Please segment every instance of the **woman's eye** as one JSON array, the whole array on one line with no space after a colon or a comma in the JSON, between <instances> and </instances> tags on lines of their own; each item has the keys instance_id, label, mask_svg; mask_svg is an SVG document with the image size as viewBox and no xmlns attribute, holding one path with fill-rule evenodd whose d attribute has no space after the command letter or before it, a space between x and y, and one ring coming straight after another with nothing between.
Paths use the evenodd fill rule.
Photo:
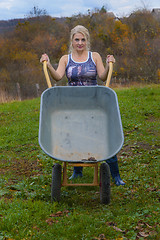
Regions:
<instances>
[{"instance_id":1,"label":"woman's eye","mask_svg":"<svg viewBox=\"0 0 160 240\"><path fill-rule=\"evenodd\" d=\"M78 42L81 40L83 42L87 41L85 39L85 38L80 39L76 38L75 37L75 41Z\"/></svg>"}]
</instances>

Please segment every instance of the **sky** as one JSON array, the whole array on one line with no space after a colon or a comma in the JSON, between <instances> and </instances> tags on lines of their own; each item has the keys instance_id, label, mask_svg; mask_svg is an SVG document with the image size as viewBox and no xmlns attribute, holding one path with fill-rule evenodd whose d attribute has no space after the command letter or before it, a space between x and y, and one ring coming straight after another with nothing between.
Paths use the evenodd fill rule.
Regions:
<instances>
[{"instance_id":1,"label":"sky","mask_svg":"<svg viewBox=\"0 0 160 240\"><path fill-rule=\"evenodd\" d=\"M160 8L160 0L0 0L0 20L7 20L19 18L24 18L28 16L30 11L33 10L34 6L42 10L46 10L47 14L53 17L70 17L80 13L87 14L89 9L91 11L96 8L100 9L104 5L108 12L113 12L116 17L122 17L127 16L134 11L141 9L146 8L151 11L154 8Z\"/></svg>"}]
</instances>

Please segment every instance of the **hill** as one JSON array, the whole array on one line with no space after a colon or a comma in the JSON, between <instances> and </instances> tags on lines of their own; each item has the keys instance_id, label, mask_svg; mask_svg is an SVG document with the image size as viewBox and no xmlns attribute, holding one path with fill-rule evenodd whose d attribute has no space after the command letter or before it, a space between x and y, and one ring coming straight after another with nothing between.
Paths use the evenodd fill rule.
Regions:
<instances>
[{"instance_id":1,"label":"hill","mask_svg":"<svg viewBox=\"0 0 160 240\"><path fill-rule=\"evenodd\" d=\"M15 19L7 20L0 20L0 34L5 34L5 33L13 31L15 27L16 27L18 23L23 23L27 21L32 22L32 23L38 20L37 19L37 18L42 20L42 21L46 19L46 18L53 18L52 17L45 15L41 16L26 18ZM65 17L57 18L59 17L54 17L53 19L57 22L63 23L64 22L66 18Z\"/></svg>"},{"instance_id":2,"label":"hill","mask_svg":"<svg viewBox=\"0 0 160 240\"><path fill-rule=\"evenodd\" d=\"M0 23L0 33L5 33L11 31L15 28L18 23L22 23L26 21L26 19L24 18L22 19L17 19L5 20L1 20Z\"/></svg>"}]
</instances>

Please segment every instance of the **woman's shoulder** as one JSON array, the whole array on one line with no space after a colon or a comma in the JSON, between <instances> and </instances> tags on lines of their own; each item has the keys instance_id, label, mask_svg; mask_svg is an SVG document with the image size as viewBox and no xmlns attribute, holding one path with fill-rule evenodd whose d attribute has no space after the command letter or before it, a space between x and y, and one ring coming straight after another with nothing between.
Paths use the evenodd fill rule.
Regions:
<instances>
[{"instance_id":1,"label":"woman's shoulder","mask_svg":"<svg viewBox=\"0 0 160 240\"><path fill-rule=\"evenodd\" d=\"M58 62L64 63L66 65L68 61L68 55L63 55L60 59L60 61Z\"/></svg>"},{"instance_id":2,"label":"woman's shoulder","mask_svg":"<svg viewBox=\"0 0 160 240\"><path fill-rule=\"evenodd\" d=\"M68 55L64 55L59 59L62 61L68 60Z\"/></svg>"},{"instance_id":3,"label":"woman's shoulder","mask_svg":"<svg viewBox=\"0 0 160 240\"><path fill-rule=\"evenodd\" d=\"M92 52L92 56L95 57L100 57L100 54L97 52Z\"/></svg>"},{"instance_id":4,"label":"woman's shoulder","mask_svg":"<svg viewBox=\"0 0 160 240\"><path fill-rule=\"evenodd\" d=\"M96 62L100 60L101 58L100 54L97 52L92 52L92 56L94 61Z\"/></svg>"}]
</instances>

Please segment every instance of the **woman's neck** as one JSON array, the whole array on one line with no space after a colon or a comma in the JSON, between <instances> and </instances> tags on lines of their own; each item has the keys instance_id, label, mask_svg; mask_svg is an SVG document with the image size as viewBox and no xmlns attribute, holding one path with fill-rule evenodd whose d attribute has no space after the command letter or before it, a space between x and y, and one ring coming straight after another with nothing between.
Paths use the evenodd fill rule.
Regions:
<instances>
[{"instance_id":1,"label":"woman's neck","mask_svg":"<svg viewBox=\"0 0 160 240\"><path fill-rule=\"evenodd\" d=\"M72 56L73 60L79 62L83 62L87 60L88 56L88 51L86 50L84 51L72 51Z\"/></svg>"}]
</instances>

